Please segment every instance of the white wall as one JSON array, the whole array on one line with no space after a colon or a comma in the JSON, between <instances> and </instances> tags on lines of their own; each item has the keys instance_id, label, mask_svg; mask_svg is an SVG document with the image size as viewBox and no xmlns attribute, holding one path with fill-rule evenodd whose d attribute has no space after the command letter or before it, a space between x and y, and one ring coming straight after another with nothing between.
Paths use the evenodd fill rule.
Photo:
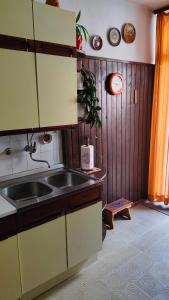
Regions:
<instances>
[{"instance_id":1,"label":"white wall","mask_svg":"<svg viewBox=\"0 0 169 300\"><path fill-rule=\"evenodd\" d=\"M27 144L27 138L25 133L21 135L5 136L0 137L0 177L3 176L11 175L22 172L35 170L36 169L46 167L46 164L32 161L29 155L24 149ZM56 164L62 163L62 150L61 135L60 130L56 132L49 132L52 136L52 142L49 144L43 144L40 138L43 133L36 133L34 136L33 141L36 141L37 145L37 152L33 156L37 159L47 160L50 164L52 166ZM6 155L5 150L7 148L11 148L12 152L11 156ZM29 133L29 138L31 135Z\"/></svg>"},{"instance_id":2,"label":"white wall","mask_svg":"<svg viewBox=\"0 0 169 300\"><path fill-rule=\"evenodd\" d=\"M61 7L66 9L71 10L78 12L80 9L82 12L82 16L80 21L88 30L91 35L95 34L99 34L103 39L103 47L100 51L96 51L92 50L89 44L84 45L84 49L88 55L98 56L117 59L150 63L154 63L154 51L155 29L155 24L154 19L152 13L148 9L141 5L125 0L60 0ZM107 40L107 31L112 27L116 27L121 29L124 23L129 22L134 24L137 34L135 42L132 44L127 44L122 40L120 45L118 47L114 47L110 46ZM45 2L45 0L35 0L41 2Z\"/></svg>"}]
</instances>

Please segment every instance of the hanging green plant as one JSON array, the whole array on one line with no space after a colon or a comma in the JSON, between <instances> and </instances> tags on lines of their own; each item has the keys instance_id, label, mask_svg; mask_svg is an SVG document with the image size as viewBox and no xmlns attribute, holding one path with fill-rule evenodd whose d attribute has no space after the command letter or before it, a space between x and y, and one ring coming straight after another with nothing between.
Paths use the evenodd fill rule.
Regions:
<instances>
[{"instance_id":1,"label":"hanging green plant","mask_svg":"<svg viewBox=\"0 0 169 300\"><path fill-rule=\"evenodd\" d=\"M96 79L94 74L88 70L83 67L80 71L82 76L84 89L79 92L78 97L78 101L82 106L84 109L85 120L87 124L91 124L91 127L95 126L94 125L99 128L103 127L102 126L102 122L100 118L99 112L101 111L101 107L99 105L99 100L97 96L96 95Z\"/></svg>"}]
</instances>

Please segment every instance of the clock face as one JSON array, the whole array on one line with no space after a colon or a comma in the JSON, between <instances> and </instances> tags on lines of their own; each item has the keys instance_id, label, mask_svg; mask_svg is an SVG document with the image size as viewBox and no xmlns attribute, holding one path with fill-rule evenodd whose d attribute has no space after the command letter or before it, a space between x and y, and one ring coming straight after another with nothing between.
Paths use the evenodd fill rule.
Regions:
<instances>
[{"instance_id":1,"label":"clock face","mask_svg":"<svg viewBox=\"0 0 169 300\"><path fill-rule=\"evenodd\" d=\"M120 95L122 92L124 88L124 80L121 74L117 73L115 73L111 75L109 85L110 90L113 95Z\"/></svg>"}]
</instances>

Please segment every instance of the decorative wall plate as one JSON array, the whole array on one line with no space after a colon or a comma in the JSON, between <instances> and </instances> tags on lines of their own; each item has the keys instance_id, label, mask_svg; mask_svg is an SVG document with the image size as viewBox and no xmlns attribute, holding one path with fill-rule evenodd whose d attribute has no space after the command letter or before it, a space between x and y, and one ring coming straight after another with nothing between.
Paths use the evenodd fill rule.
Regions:
<instances>
[{"instance_id":1,"label":"decorative wall plate","mask_svg":"<svg viewBox=\"0 0 169 300\"><path fill-rule=\"evenodd\" d=\"M124 80L123 76L119 73L112 73L109 78L109 89L111 93L112 94L117 96L119 95L123 92L124 88Z\"/></svg>"},{"instance_id":2,"label":"decorative wall plate","mask_svg":"<svg viewBox=\"0 0 169 300\"><path fill-rule=\"evenodd\" d=\"M91 45L94 50L100 50L102 48L103 44L102 38L98 35L95 35L91 37Z\"/></svg>"},{"instance_id":3,"label":"decorative wall plate","mask_svg":"<svg viewBox=\"0 0 169 300\"><path fill-rule=\"evenodd\" d=\"M125 23L122 29L122 34L123 38L126 43L133 43L136 37L136 31L134 25L130 23L126 23L126 25Z\"/></svg>"},{"instance_id":4,"label":"decorative wall plate","mask_svg":"<svg viewBox=\"0 0 169 300\"><path fill-rule=\"evenodd\" d=\"M109 30L108 37L109 43L113 46L118 46L120 44L121 40L121 35L120 31L116 28L112 28Z\"/></svg>"}]
</instances>

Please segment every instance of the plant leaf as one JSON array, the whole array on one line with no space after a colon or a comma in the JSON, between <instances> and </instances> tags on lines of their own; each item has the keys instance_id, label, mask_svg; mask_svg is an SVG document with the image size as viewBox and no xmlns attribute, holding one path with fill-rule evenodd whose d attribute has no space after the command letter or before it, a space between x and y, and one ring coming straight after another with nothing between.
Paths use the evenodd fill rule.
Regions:
<instances>
[{"instance_id":1,"label":"plant leaf","mask_svg":"<svg viewBox=\"0 0 169 300\"><path fill-rule=\"evenodd\" d=\"M88 30L82 25L81 25L85 31L86 32L86 36L87 35L90 37Z\"/></svg>"},{"instance_id":2,"label":"plant leaf","mask_svg":"<svg viewBox=\"0 0 169 300\"><path fill-rule=\"evenodd\" d=\"M76 27L76 34L79 36L81 36L81 32L78 25Z\"/></svg>"},{"instance_id":3,"label":"plant leaf","mask_svg":"<svg viewBox=\"0 0 169 300\"><path fill-rule=\"evenodd\" d=\"M81 13L81 9L78 13L77 17L76 18L76 23L78 23L79 19L80 21Z\"/></svg>"},{"instance_id":4,"label":"plant leaf","mask_svg":"<svg viewBox=\"0 0 169 300\"><path fill-rule=\"evenodd\" d=\"M84 36L86 42L87 40L87 35L85 30L83 26L81 27L82 29L83 34Z\"/></svg>"},{"instance_id":5,"label":"plant leaf","mask_svg":"<svg viewBox=\"0 0 169 300\"><path fill-rule=\"evenodd\" d=\"M85 117L86 123L91 125L91 127L95 126L99 128L102 127L102 121L101 121L99 112L101 111L101 107L98 105L99 101L99 100L96 96L96 79L94 73L91 72L83 67L81 70L81 74L82 74L84 80L83 84L85 88L79 95L79 98L80 102L84 108L85 113ZM84 36L86 35L83 32Z\"/></svg>"}]
</instances>

